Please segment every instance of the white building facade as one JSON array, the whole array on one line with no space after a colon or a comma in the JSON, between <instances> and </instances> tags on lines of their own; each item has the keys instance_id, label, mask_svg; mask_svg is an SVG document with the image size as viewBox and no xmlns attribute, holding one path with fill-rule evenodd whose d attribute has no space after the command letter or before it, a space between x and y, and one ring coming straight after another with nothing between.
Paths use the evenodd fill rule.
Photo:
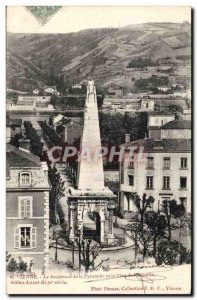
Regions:
<instances>
[{"instance_id":1,"label":"white building facade","mask_svg":"<svg viewBox=\"0 0 197 300\"><path fill-rule=\"evenodd\" d=\"M148 138L148 139L139 140L122 146L126 151L126 147L130 146L140 148L144 153L135 153L131 162L124 161L120 163L120 184L119 205L120 213L123 217L126 212L133 212L137 211L132 201L131 197L132 193L137 193L141 198L144 192L146 195L154 197L155 201L151 209L156 211L161 208L159 207L164 199L170 200L175 199L179 203L183 202L188 213L191 212L191 139L162 139L156 140Z\"/></svg>"}]
</instances>

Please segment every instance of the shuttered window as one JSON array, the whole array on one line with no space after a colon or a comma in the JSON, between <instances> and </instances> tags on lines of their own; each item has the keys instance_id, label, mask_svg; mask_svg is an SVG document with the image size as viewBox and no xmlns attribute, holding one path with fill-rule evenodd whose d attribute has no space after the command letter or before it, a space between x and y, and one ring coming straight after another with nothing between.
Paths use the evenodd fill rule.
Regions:
<instances>
[{"instance_id":1,"label":"shuttered window","mask_svg":"<svg viewBox=\"0 0 197 300\"><path fill-rule=\"evenodd\" d=\"M27 248L36 248L36 227L26 226L18 226L20 227L15 227L14 232L14 248L22 249Z\"/></svg>"},{"instance_id":2,"label":"shuttered window","mask_svg":"<svg viewBox=\"0 0 197 300\"><path fill-rule=\"evenodd\" d=\"M32 227L32 238L31 242L32 248L36 248L36 227Z\"/></svg>"},{"instance_id":3,"label":"shuttered window","mask_svg":"<svg viewBox=\"0 0 197 300\"><path fill-rule=\"evenodd\" d=\"M15 227L14 232L14 248L19 248L20 246L20 228L19 227Z\"/></svg>"},{"instance_id":4,"label":"shuttered window","mask_svg":"<svg viewBox=\"0 0 197 300\"><path fill-rule=\"evenodd\" d=\"M18 200L18 204L19 218L28 218L32 217L32 203L33 197L29 196L25 197L19 197Z\"/></svg>"}]
</instances>

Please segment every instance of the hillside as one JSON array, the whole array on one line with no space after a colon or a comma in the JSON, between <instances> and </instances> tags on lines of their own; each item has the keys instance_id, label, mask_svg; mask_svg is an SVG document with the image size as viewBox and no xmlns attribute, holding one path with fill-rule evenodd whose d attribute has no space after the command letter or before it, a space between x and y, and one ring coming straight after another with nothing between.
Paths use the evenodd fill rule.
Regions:
<instances>
[{"instance_id":1,"label":"hillside","mask_svg":"<svg viewBox=\"0 0 197 300\"><path fill-rule=\"evenodd\" d=\"M59 78L63 75L62 79L67 83L81 82L91 76L96 81L97 85L104 86L121 86L131 88L133 84L132 79L147 78L151 69L151 74L158 75L157 66L170 66L179 67L186 64L190 64L191 50L191 29L189 23L147 23L145 24L133 25L117 29L91 29L69 34L18 34L8 33L7 38L7 87L13 89L28 90L35 86L41 86L47 84L53 84L55 78ZM149 69L139 71L132 68L128 68L128 64L134 60L150 58L152 64ZM163 76L160 70L159 76Z\"/></svg>"}]
</instances>

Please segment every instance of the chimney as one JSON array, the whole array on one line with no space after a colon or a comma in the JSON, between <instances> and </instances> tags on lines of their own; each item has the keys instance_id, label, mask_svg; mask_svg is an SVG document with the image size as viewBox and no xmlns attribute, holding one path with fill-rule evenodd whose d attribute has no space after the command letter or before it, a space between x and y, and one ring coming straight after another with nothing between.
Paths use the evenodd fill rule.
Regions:
<instances>
[{"instance_id":1,"label":"chimney","mask_svg":"<svg viewBox=\"0 0 197 300\"><path fill-rule=\"evenodd\" d=\"M125 143L129 143L130 141L130 134L125 134Z\"/></svg>"},{"instance_id":2,"label":"chimney","mask_svg":"<svg viewBox=\"0 0 197 300\"><path fill-rule=\"evenodd\" d=\"M30 150L30 140L28 139L20 139L19 142L19 149L24 150L29 152Z\"/></svg>"},{"instance_id":3,"label":"chimney","mask_svg":"<svg viewBox=\"0 0 197 300\"><path fill-rule=\"evenodd\" d=\"M48 178L48 166L46 162L44 160L42 163L41 161L42 168L47 178Z\"/></svg>"}]
</instances>

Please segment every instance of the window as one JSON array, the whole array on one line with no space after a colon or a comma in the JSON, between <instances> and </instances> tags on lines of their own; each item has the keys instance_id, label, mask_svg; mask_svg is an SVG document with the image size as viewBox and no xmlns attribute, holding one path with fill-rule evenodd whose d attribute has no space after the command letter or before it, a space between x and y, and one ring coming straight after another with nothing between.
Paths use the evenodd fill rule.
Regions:
<instances>
[{"instance_id":1,"label":"window","mask_svg":"<svg viewBox=\"0 0 197 300\"><path fill-rule=\"evenodd\" d=\"M147 176L147 187L145 188L149 189L153 189L153 176Z\"/></svg>"},{"instance_id":2,"label":"window","mask_svg":"<svg viewBox=\"0 0 197 300\"><path fill-rule=\"evenodd\" d=\"M181 168L187 168L187 158L181 158Z\"/></svg>"},{"instance_id":3,"label":"window","mask_svg":"<svg viewBox=\"0 0 197 300\"><path fill-rule=\"evenodd\" d=\"M24 228L20 228L20 244L21 248L24 247L30 247L31 243L31 227L22 227Z\"/></svg>"},{"instance_id":4,"label":"window","mask_svg":"<svg viewBox=\"0 0 197 300\"><path fill-rule=\"evenodd\" d=\"M18 204L19 218L27 218L32 217L32 198L31 196L28 196L24 197L18 197Z\"/></svg>"},{"instance_id":5,"label":"window","mask_svg":"<svg viewBox=\"0 0 197 300\"><path fill-rule=\"evenodd\" d=\"M14 234L14 247L23 249L24 248L36 248L36 227L32 227L31 225L20 225L17 227L15 227Z\"/></svg>"},{"instance_id":6,"label":"window","mask_svg":"<svg viewBox=\"0 0 197 300\"><path fill-rule=\"evenodd\" d=\"M170 177L168 176L164 176L163 179L163 189L170 189Z\"/></svg>"},{"instance_id":7,"label":"window","mask_svg":"<svg viewBox=\"0 0 197 300\"><path fill-rule=\"evenodd\" d=\"M134 186L134 176L132 175L130 175L128 176L129 180L129 184L130 186Z\"/></svg>"},{"instance_id":8,"label":"window","mask_svg":"<svg viewBox=\"0 0 197 300\"><path fill-rule=\"evenodd\" d=\"M154 158L152 157L148 157L147 160L147 168L154 168Z\"/></svg>"},{"instance_id":9,"label":"window","mask_svg":"<svg viewBox=\"0 0 197 300\"><path fill-rule=\"evenodd\" d=\"M185 208L186 210L187 208L187 198L185 197L180 197L180 204L182 204Z\"/></svg>"},{"instance_id":10,"label":"window","mask_svg":"<svg viewBox=\"0 0 197 300\"><path fill-rule=\"evenodd\" d=\"M20 173L20 185L27 186L27 185L31 185L31 173L29 172L22 172L24 173Z\"/></svg>"},{"instance_id":11,"label":"window","mask_svg":"<svg viewBox=\"0 0 197 300\"><path fill-rule=\"evenodd\" d=\"M128 169L134 169L134 158L133 156L131 161L129 161L128 165Z\"/></svg>"},{"instance_id":12,"label":"window","mask_svg":"<svg viewBox=\"0 0 197 300\"><path fill-rule=\"evenodd\" d=\"M187 177L180 177L180 188L182 189L186 189L187 187Z\"/></svg>"},{"instance_id":13,"label":"window","mask_svg":"<svg viewBox=\"0 0 197 300\"><path fill-rule=\"evenodd\" d=\"M164 157L164 169L170 169L170 158L168 157Z\"/></svg>"}]
</instances>

